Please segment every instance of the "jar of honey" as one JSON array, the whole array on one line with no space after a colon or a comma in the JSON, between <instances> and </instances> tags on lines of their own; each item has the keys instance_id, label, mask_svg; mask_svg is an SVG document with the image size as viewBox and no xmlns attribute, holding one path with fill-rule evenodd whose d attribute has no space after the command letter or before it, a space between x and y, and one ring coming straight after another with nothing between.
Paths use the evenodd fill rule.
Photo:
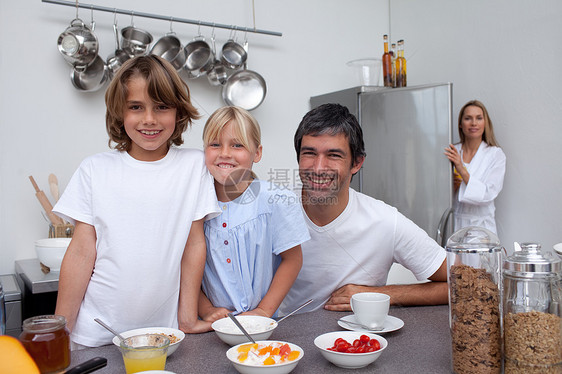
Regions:
<instances>
[{"instance_id":1,"label":"jar of honey","mask_svg":"<svg viewBox=\"0 0 562 374\"><path fill-rule=\"evenodd\" d=\"M66 368L70 365L70 341L69 332L66 326L66 320L63 316L55 315L43 315L29 318L23 321L23 331L20 335L19 339L32 357L40 370L42 374L56 372Z\"/></svg>"}]
</instances>

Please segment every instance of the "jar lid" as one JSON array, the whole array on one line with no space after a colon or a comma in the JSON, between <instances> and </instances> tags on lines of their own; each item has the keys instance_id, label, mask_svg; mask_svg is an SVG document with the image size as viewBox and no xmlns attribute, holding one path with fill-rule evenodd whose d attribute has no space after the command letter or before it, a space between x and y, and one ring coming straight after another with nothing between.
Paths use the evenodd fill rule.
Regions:
<instances>
[{"instance_id":1,"label":"jar lid","mask_svg":"<svg viewBox=\"0 0 562 374\"><path fill-rule=\"evenodd\" d=\"M482 227L470 226L461 229L452 234L447 241L445 249L449 252L462 253L488 253L497 252L501 250L500 242L496 234Z\"/></svg>"},{"instance_id":2,"label":"jar lid","mask_svg":"<svg viewBox=\"0 0 562 374\"><path fill-rule=\"evenodd\" d=\"M532 278L535 277L543 277L549 275L561 273L562 267L562 261L552 253L548 252L544 253L541 250L541 245L537 243L521 243L520 248L516 244L514 254L505 259L503 265L504 273L512 276Z\"/></svg>"}]
</instances>

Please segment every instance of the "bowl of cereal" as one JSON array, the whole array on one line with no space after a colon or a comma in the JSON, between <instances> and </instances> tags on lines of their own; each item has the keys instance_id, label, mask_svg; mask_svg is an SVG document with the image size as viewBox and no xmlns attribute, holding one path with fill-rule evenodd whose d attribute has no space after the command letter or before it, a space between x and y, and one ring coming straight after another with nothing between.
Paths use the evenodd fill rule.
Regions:
<instances>
[{"instance_id":1,"label":"bowl of cereal","mask_svg":"<svg viewBox=\"0 0 562 374\"><path fill-rule=\"evenodd\" d=\"M276 321L268 317L249 315L238 315L236 318L254 340L267 340L278 325ZM248 342L247 338L229 317L218 320L212 323L212 327L221 340L232 346L243 343Z\"/></svg>"},{"instance_id":2,"label":"bowl of cereal","mask_svg":"<svg viewBox=\"0 0 562 374\"><path fill-rule=\"evenodd\" d=\"M165 335L170 340L170 344L168 348L167 355L169 356L176 351L179 346L181 342L185 337L185 333L179 329L164 327L150 327L146 328L141 328L127 331L120 333L123 338L127 338L132 336L146 334L158 334ZM120 343L119 339L116 335L112 340L113 344L119 347Z\"/></svg>"},{"instance_id":3,"label":"bowl of cereal","mask_svg":"<svg viewBox=\"0 0 562 374\"><path fill-rule=\"evenodd\" d=\"M247 343L239 344L230 348L226 353L227 358L231 361L237 371L242 374L283 374L290 373L297 365L304 355L304 352L302 348L294 344L282 341L260 340L255 343Z\"/></svg>"},{"instance_id":4,"label":"bowl of cereal","mask_svg":"<svg viewBox=\"0 0 562 374\"><path fill-rule=\"evenodd\" d=\"M323 334L314 339L314 343L324 357L336 366L349 369L361 368L367 366L377 360L389 344L382 336L370 333L350 331L338 331Z\"/></svg>"}]
</instances>

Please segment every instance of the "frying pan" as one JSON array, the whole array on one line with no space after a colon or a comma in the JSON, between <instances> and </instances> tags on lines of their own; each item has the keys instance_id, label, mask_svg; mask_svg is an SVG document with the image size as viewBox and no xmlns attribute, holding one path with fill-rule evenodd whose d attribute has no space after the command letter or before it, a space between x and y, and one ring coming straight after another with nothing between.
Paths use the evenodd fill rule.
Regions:
<instances>
[{"instance_id":1,"label":"frying pan","mask_svg":"<svg viewBox=\"0 0 562 374\"><path fill-rule=\"evenodd\" d=\"M103 59L98 55L94 61L83 71L79 71L76 69L71 69L71 81L75 88L82 91L91 92L99 90L108 79L109 75L108 68Z\"/></svg>"},{"instance_id":2,"label":"frying pan","mask_svg":"<svg viewBox=\"0 0 562 374\"><path fill-rule=\"evenodd\" d=\"M234 105L250 111L258 107L263 101L266 95L267 89L266 83L263 77L256 72L248 69L245 62L244 69L234 73L227 80L222 89L222 98L227 105ZM247 43L246 41L243 48L247 51Z\"/></svg>"}]
</instances>

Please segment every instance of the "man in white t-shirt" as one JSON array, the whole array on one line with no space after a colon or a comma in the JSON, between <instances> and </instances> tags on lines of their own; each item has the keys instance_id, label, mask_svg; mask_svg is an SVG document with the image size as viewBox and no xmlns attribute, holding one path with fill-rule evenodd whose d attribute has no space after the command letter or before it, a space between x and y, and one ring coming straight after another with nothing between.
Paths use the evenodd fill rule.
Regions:
<instances>
[{"instance_id":1,"label":"man in white t-shirt","mask_svg":"<svg viewBox=\"0 0 562 374\"><path fill-rule=\"evenodd\" d=\"M312 110L304 116L295 135L295 145L302 184L302 205L311 239L301 245L303 253L303 267L281 307L281 313L286 314L309 299L315 300L301 311L310 311L322 308L335 311L350 311L350 297L359 292L381 292L391 296L391 305L434 305L448 303L447 294L445 251L419 227L392 207L383 202L357 192L349 187L353 174L358 172L365 159L363 136L361 128L355 117L344 107L338 104L326 104ZM429 280L429 282L406 285L386 285L388 271L394 262L400 263L413 272L418 280Z\"/></svg>"}]
</instances>

